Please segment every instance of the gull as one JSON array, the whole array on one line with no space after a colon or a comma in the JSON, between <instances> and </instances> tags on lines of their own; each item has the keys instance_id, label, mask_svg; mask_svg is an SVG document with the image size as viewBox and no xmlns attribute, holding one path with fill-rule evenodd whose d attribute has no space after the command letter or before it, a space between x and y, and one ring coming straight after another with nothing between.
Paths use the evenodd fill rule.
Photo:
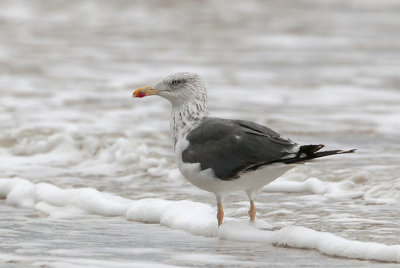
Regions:
<instances>
[{"instance_id":1,"label":"gull","mask_svg":"<svg viewBox=\"0 0 400 268\"><path fill-rule=\"evenodd\" d=\"M218 227L223 223L224 212L222 203L225 196L233 191L244 191L248 196L250 203L249 218L254 223L256 216L256 207L254 201L255 192L276 179L297 165L316 158L327 156L354 152L356 150L339 150L319 151L325 146L321 144L301 145L282 136L268 127L247 120L226 119L210 117L207 108L207 90L200 76L194 73L180 72L168 76L153 85L140 88L135 90L132 97L139 98L154 95L160 96L168 100L172 105L172 114L170 125L176 162L181 174L191 183L199 188L215 194L217 204L217 215Z\"/></svg>"}]
</instances>

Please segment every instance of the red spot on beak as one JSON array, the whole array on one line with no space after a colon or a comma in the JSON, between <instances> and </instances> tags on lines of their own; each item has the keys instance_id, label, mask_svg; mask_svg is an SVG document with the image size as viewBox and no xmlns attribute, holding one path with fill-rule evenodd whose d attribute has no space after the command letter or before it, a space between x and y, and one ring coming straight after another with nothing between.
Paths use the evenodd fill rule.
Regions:
<instances>
[{"instance_id":1,"label":"red spot on beak","mask_svg":"<svg viewBox=\"0 0 400 268\"><path fill-rule=\"evenodd\" d=\"M148 96L159 94L160 90L154 89L150 86L144 86L146 87L139 88L133 93L132 97L141 98Z\"/></svg>"},{"instance_id":2,"label":"red spot on beak","mask_svg":"<svg viewBox=\"0 0 400 268\"><path fill-rule=\"evenodd\" d=\"M140 98L147 96L146 95L146 94L142 92L138 92L135 97Z\"/></svg>"}]
</instances>

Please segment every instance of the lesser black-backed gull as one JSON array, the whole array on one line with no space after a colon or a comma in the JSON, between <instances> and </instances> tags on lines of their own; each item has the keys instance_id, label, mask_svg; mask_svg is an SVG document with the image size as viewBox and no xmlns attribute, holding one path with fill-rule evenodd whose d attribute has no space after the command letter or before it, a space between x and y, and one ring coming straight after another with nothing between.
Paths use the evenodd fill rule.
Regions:
<instances>
[{"instance_id":1,"label":"lesser black-backed gull","mask_svg":"<svg viewBox=\"0 0 400 268\"><path fill-rule=\"evenodd\" d=\"M250 201L249 220L255 222L256 208L254 202L254 192L276 179L299 163L324 156L355 152L352 150L341 150L319 151L325 145L300 145L286 138L269 128L259 124L243 120L234 120L209 117L207 107L207 95L206 88L201 78L195 73L182 72L170 75L153 85L140 88L133 93L133 97L143 97L153 95L158 95L170 101L172 105L171 129L177 165L183 176L190 182L201 189L214 193L216 197L218 210L217 214L218 226L222 224L224 213L222 204L223 198L228 193L240 190L245 191Z\"/></svg>"}]
</instances>

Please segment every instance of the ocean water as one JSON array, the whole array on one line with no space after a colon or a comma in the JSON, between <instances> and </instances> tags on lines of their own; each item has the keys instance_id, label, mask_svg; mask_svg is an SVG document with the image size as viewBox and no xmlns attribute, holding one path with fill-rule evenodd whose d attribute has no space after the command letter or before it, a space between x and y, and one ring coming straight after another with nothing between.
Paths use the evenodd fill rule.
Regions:
<instances>
[{"instance_id":1,"label":"ocean water","mask_svg":"<svg viewBox=\"0 0 400 268\"><path fill-rule=\"evenodd\" d=\"M397 267L400 262L400 135L400 38L398 34L400 5L398 1L226 1L28 1L0 1L0 267L11 267L284 267L312 266L317 267ZM255 226L248 223L246 194L238 192L227 197L224 204L226 220L222 228L217 228L216 207L213 195L196 188L182 178L175 164L169 132L170 104L158 97L131 99L134 88L152 83L177 70L200 73L208 87L209 109L213 116L251 120L268 126L299 143L323 143L330 149L358 149L355 154L325 158L297 167L263 189L256 195L257 219Z\"/></svg>"}]
</instances>

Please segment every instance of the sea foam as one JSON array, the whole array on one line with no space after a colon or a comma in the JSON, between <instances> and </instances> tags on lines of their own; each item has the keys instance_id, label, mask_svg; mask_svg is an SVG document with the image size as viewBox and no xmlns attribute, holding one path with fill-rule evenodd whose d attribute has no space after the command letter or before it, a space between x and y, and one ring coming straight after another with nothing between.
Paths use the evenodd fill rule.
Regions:
<instances>
[{"instance_id":1,"label":"sea foam","mask_svg":"<svg viewBox=\"0 0 400 268\"><path fill-rule=\"evenodd\" d=\"M214 208L207 204L185 200L177 201L158 199L147 199L133 200L120 197L116 195L99 191L93 188L63 189L51 184L45 183L34 184L25 179L15 178L13 179L0 179L0 198L4 199L7 204L18 207L33 208L38 210L50 217L70 219L77 218L83 215L116 216L122 217L128 220L146 223L154 223L199 235L227 240L253 242L270 244L278 246L316 250L326 255L358 259L400 263L400 245L387 245L380 243L356 241L343 238L328 232L320 232L309 228L298 226L287 226L275 231L259 229L257 224L255 225L228 217L226 217L225 222L219 229L217 226Z\"/></svg>"}]
</instances>

